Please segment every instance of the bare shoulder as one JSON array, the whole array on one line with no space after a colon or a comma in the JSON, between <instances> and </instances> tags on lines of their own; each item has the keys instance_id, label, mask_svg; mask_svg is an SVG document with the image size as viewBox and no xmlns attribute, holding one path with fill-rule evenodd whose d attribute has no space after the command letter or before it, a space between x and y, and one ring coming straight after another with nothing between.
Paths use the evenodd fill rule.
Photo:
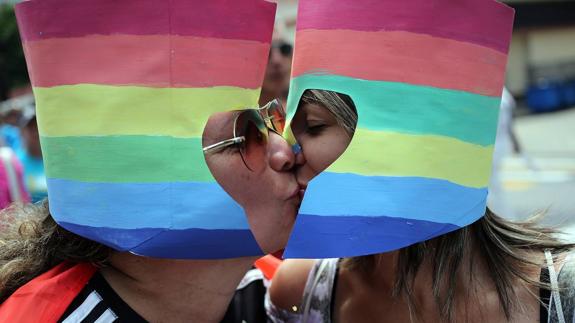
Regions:
<instances>
[{"instance_id":1,"label":"bare shoulder","mask_svg":"<svg viewBox=\"0 0 575 323\"><path fill-rule=\"evenodd\" d=\"M286 310L291 310L293 306L300 306L308 276L316 260L303 259L291 259L283 262L275 274L269 290L271 300L276 307Z\"/></svg>"}]
</instances>

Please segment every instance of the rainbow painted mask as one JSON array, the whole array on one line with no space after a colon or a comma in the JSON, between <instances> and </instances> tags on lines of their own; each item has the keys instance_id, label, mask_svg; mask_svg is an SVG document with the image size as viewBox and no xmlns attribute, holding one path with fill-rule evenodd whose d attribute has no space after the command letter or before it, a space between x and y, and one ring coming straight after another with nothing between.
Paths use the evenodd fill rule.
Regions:
<instances>
[{"instance_id":1,"label":"rainbow painted mask","mask_svg":"<svg viewBox=\"0 0 575 323\"><path fill-rule=\"evenodd\" d=\"M290 94L288 101L288 120L293 118L303 92L308 89L329 90L349 95L354 101L358 115L357 129L347 151L325 171L310 182L285 254L286 258L320 258L356 256L391 251L447 233L473 223L484 215L500 102L514 13L509 7L490 0L435 1L421 0L406 1L388 0L300 0Z\"/></svg>"},{"instance_id":2,"label":"rainbow painted mask","mask_svg":"<svg viewBox=\"0 0 575 323\"><path fill-rule=\"evenodd\" d=\"M202 133L209 116L216 112L252 107L256 107L268 56L275 15L275 4L260 0L227 1L223 0L171 0L40 0L22 2L15 7L37 105L37 117L48 182L50 210L55 220L66 229L119 250L152 257L193 259L238 257L262 254L250 230L243 210L215 181L206 164L202 150Z\"/></svg>"}]
</instances>

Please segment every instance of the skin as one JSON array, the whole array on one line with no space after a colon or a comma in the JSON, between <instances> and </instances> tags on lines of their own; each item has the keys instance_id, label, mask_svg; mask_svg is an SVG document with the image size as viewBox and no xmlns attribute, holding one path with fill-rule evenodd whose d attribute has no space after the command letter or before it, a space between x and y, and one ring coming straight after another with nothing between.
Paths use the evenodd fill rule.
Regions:
<instances>
[{"instance_id":1,"label":"skin","mask_svg":"<svg viewBox=\"0 0 575 323\"><path fill-rule=\"evenodd\" d=\"M295 157L289 145L279 134L269 131L267 152L263 152L266 166L253 172L246 168L237 147L233 146L223 150L205 155L207 164L215 178L228 194L238 202L246 211L250 227L258 243L264 252L270 253L282 249L286 244L301 201L299 194L300 188L293 173L293 169L295 165ZM236 112L216 113L210 118L205 129L203 140L204 147L233 137L233 122Z\"/></svg>"},{"instance_id":2,"label":"skin","mask_svg":"<svg viewBox=\"0 0 575 323\"><path fill-rule=\"evenodd\" d=\"M125 253L117 253L112 256L111 266L101 269L102 274L112 287L128 305L149 322L190 322L190 317L195 322L219 322L223 317L236 288L243 277L258 257L249 257L221 260L180 260L147 258ZM258 243L264 252L272 252L283 248L287 242L300 203L299 188L293 173L295 158L288 144L278 134L270 133L264 160L265 166L256 173L246 168L237 149L233 148L206 155L206 160L215 177L225 190L245 209L251 229ZM205 146L233 137L233 111L213 115L206 126L203 140Z\"/></svg>"},{"instance_id":3,"label":"skin","mask_svg":"<svg viewBox=\"0 0 575 323\"><path fill-rule=\"evenodd\" d=\"M296 177L299 184L304 188L306 188L310 180L316 176L332 164L345 150L351 141L352 137L343 127L339 125L335 116L328 109L316 104L304 104L297 111L291 123L294 136L302 148L302 152L296 157L298 165L296 169Z\"/></svg>"},{"instance_id":4,"label":"skin","mask_svg":"<svg viewBox=\"0 0 575 323\"><path fill-rule=\"evenodd\" d=\"M280 99L285 106L286 95L289 87L289 79L291 71L292 55L287 56L283 55L277 47L272 45L270 52L260 98L260 106L276 98ZM273 43L281 42L281 40L277 40Z\"/></svg>"},{"instance_id":5,"label":"skin","mask_svg":"<svg viewBox=\"0 0 575 323\"><path fill-rule=\"evenodd\" d=\"M345 266L346 259L342 260L338 274L332 318L332 322L410 322L410 313L407 301L402 297L396 297L392 295L395 278L395 268L397 251L378 255L379 261L372 274L366 275ZM488 272L478 255L472 255L475 259L474 276L476 284L472 284L468 276L469 268L465 265L454 279L458 280L455 296L455 305L454 322L508 322L501 307L497 292L489 277ZM270 296L273 303L284 310L292 310L298 307L301 302L307 278L314 264L313 260L290 260L285 260L276 273L270 288ZM423 264L416 278L413 291L417 310L422 314L422 318L414 322L438 322L442 321L431 290L432 263L427 259ZM518 307L512 314L512 322L538 322L539 316L538 289L531 287L526 289L520 281L515 282L518 299ZM532 279L538 279L539 269L533 268Z\"/></svg>"},{"instance_id":6,"label":"skin","mask_svg":"<svg viewBox=\"0 0 575 323\"><path fill-rule=\"evenodd\" d=\"M332 318L335 322L411 322L409 307L405 298L392 296L398 251L378 254L377 264L372 273L368 274L355 270L351 270L345 263L349 260L343 259L339 266ZM351 139L351 134L338 124L335 116L321 106L308 104L299 108L292 122L292 129L298 142L302 147L302 153L297 155L298 165L296 172L297 181L304 186L339 157L345 150ZM463 260L464 264L456 277L458 286L455 292L455 322L503 322L507 321L501 308L497 292L481 256L475 253L467 256L467 260L472 257L475 264L473 275L477 284L470 282L468 262ZM277 307L290 311L296 310L300 305L309 273L315 262L314 260L290 260L283 262L275 275L270 288L270 298ZM432 279L432 264L430 259L425 259L415 280L413 291L419 313L423 313L419 322L440 322L441 318L431 289ZM527 288L520 282L516 282L516 290L521 304L512 316L513 322L536 322L539 318L538 289L531 287ZM539 268L533 268L532 276L536 281L539 277Z\"/></svg>"},{"instance_id":7,"label":"skin","mask_svg":"<svg viewBox=\"0 0 575 323\"><path fill-rule=\"evenodd\" d=\"M36 119L36 117L34 117L22 128L21 133L25 143L26 149L31 156L38 158L42 158L42 154L40 146L40 141L38 129Z\"/></svg>"}]
</instances>

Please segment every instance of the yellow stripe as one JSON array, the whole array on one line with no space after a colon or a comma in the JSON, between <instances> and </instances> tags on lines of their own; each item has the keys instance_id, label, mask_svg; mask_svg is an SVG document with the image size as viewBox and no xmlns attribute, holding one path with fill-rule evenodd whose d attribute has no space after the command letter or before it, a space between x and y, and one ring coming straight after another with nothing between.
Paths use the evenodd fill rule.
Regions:
<instances>
[{"instance_id":1,"label":"yellow stripe","mask_svg":"<svg viewBox=\"0 0 575 323\"><path fill-rule=\"evenodd\" d=\"M113 86L83 84L48 88L35 87L34 91L36 99L40 134L45 137L66 136L140 135L157 135L187 138L201 136L207 120L212 113L257 106L260 90L231 87L196 88L153 88L130 86Z\"/></svg>"},{"instance_id":2,"label":"yellow stripe","mask_svg":"<svg viewBox=\"0 0 575 323\"><path fill-rule=\"evenodd\" d=\"M493 146L485 147L464 142L454 138L429 135L413 135L390 132L358 129L350 145L346 151L328 170L339 173L352 173L369 176L408 176L443 179L465 186L478 188L487 187L491 170L491 163Z\"/></svg>"}]
</instances>

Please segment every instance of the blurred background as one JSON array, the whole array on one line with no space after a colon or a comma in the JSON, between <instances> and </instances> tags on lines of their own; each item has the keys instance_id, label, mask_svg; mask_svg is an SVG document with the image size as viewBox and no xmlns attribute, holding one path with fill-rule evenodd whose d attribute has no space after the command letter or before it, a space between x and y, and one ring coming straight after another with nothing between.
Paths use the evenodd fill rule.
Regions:
<instances>
[{"instance_id":1,"label":"blurred background","mask_svg":"<svg viewBox=\"0 0 575 323\"><path fill-rule=\"evenodd\" d=\"M546 212L545 223L567 231L575 238L575 1L561 0L508 0L503 2L517 10L509 58L506 85L503 98L494 164L494 173L490 189L489 203L496 212L513 219L524 219L538 212ZM0 133L2 140L0 171L0 199L0 208L4 199L36 201L46 196L45 180L35 120L33 99L12 7L16 1L0 0ZM278 12L274 39L262 92L262 103L273 97L287 98L288 86L297 10L297 0L278 0Z\"/></svg>"}]
</instances>

